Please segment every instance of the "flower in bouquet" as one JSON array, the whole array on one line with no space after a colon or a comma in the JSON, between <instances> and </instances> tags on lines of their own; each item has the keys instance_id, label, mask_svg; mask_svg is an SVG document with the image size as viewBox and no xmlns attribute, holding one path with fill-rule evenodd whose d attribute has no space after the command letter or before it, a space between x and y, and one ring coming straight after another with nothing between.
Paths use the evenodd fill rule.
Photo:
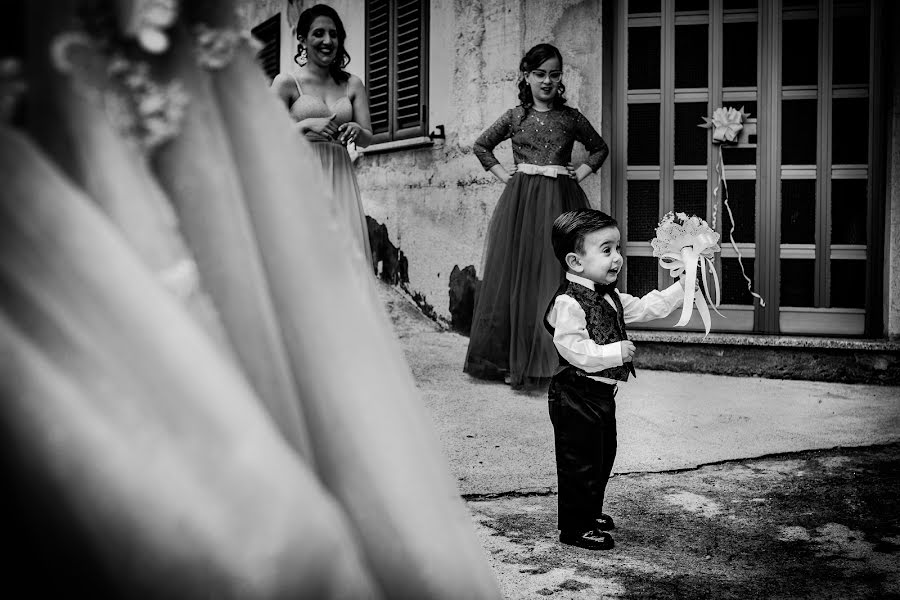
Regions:
<instances>
[{"instance_id":1,"label":"flower in bouquet","mask_svg":"<svg viewBox=\"0 0 900 600\"><path fill-rule=\"evenodd\" d=\"M716 252L720 251L719 234L710 228L706 221L695 215L689 216L682 212L675 213L669 212L662 219L656 229L656 236L651 242L654 257L659 258L659 264L668 270L673 278L684 278L685 296L681 317L675 326L685 326L689 321L695 304L708 334L710 330L711 323L708 305L712 306L716 313L722 315L716 309L720 301L720 290L718 278L713 261ZM703 283L703 294L695 294L698 267ZM712 275L716 299L713 303L707 277L708 270Z\"/></svg>"}]
</instances>

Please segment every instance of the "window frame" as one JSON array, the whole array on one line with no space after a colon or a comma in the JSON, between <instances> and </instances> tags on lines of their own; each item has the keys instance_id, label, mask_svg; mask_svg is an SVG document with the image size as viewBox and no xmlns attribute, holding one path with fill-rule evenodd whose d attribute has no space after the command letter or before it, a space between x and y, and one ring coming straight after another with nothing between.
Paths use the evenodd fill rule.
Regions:
<instances>
[{"instance_id":1,"label":"window frame","mask_svg":"<svg viewBox=\"0 0 900 600\"><path fill-rule=\"evenodd\" d=\"M385 131L376 131L378 124L376 113L372 112L373 143L365 149L367 153L395 147L406 147L432 142L428 136L428 76L429 38L429 0L365 0L365 64L366 87L369 94L370 108L373 108L373 96L378 87L373 85L372 18L373 4L384 4L387 9L387 34L388 38L387 59L387 114ZM417 27L419 69L417 86L419 115L418 124L404 127L400 125L398 116L400 101L397 77L398 69L398 17L402 6L408 6L413 3L418 3L420 13Z\"/></svg>"}]
</instances>

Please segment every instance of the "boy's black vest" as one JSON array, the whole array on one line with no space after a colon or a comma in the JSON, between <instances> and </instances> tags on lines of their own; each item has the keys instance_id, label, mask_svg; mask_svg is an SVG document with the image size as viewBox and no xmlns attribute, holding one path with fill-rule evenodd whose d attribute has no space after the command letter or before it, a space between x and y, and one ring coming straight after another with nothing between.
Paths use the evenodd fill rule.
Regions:
<instances>
[{"instance_id":1,"label":"boy's black vest","mask_svg":"<svg viewBox=\"0 0 900 600\"><path fill-rule=\"evenodd\" d=\"M615 310L605 298L603 291L598 292L579 284L565 280L550 302L544 316L544 324L550 334L554 335L554 328L549 325L546 318L559 295L565 294L577 301L586 314L586 328L591 340L600 345L627 340L622 304L617 294L610 285L609 294L616 306ZM560 355L560 370L567 367L575 368L582 374L626 381L630 373L636 376L632 362L627 362L623 365L599 371L587 373L573 366ZM597 285L602 290L606 287Z\"/></svg>"}]
</instances>

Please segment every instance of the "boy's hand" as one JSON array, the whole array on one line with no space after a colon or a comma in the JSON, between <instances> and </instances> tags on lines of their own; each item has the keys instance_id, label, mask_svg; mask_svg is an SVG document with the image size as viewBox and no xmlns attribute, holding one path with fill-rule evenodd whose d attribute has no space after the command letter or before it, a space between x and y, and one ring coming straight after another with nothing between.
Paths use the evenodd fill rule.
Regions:
<instances>
[{"instance_id":1,"label":"boy's hand","mask_svg":"<svg viewBox=\"0 0 900 600\"><path fill-rule=\"evenodd\" d=\"M686 290L685 283L686 285L686 281L684 277L679 277L679 282L682 288ZM694 288L695 292L699 291L700 289L699 279L695 279L695 283Z\"/></svg>"},{"instance_id":2,"label":"boy's hand","mask_svg":"<svg viewBox=\"0 0 900 600\"><path fill-rule=\"evenodd\" d=\"M623 340L620 342L622 358L623 363L628 362L632 362L635 354L636 350L634 343L628 340Z\"/></svg>"}]
</instances>

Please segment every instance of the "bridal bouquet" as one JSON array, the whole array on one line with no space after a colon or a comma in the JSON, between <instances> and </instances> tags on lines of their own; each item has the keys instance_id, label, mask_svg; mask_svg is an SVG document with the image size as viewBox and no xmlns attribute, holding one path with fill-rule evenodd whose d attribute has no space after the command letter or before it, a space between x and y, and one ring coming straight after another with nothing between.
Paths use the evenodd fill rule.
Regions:
<instances>
[{"instance_id":1,"label":"bridal bouquet","mask_svg":"<svg viewBox=\"0 0 900 600\"><path fill-rule=\"evenodd\" d=\"M656 237L650 242L653 249L653 256L659 258L659 264L670 271L672 278L682 277L685 281L685 296L681 317L675 326L684 326L689 322L695 303L705 327L707 335L710 330L710 306L721 316L716 308L720 302L720 287L713 261L715 253L720 251L719 241L720 235L709 227L706 221L694 215L689 217L683 212L669 212L662 219L656 229ZM706 271L711 272L716 301L712 300ZM698 284L697 273L699 269L703 284L703 293L696 293Z\"/></svg>"}]
</instances>

